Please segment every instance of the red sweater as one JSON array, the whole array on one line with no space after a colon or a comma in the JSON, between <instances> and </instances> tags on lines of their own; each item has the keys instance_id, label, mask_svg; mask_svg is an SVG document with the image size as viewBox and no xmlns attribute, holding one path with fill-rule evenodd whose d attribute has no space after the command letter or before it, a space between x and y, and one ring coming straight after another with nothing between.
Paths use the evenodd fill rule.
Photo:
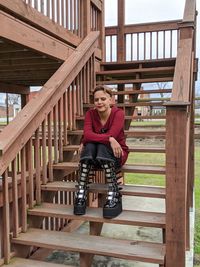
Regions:
<instances>
[{"instance_id":1,"label":"red sweater","mask_svg":"<svg viewBox=\"0 0 200 267\"><path fill-rule=\"evenodd\" d=\"M99 115L96 109L90 109L90 110L86 112L84 124L84 135L82 141L83 145L84 144L91 142L95 142L104 144L110 146L109 137L114 137L121 146L121 147L123 151L123 155L121 159L121 164L123 165L127 159L128 155L128 148L125 142L124 127L124 121L125 119L123 110L116 107L112 107L110 116L109 117L105 125L102 126ZM103 129L105 133L102 133L102 129Z\"/></svg>"}]
</instances>

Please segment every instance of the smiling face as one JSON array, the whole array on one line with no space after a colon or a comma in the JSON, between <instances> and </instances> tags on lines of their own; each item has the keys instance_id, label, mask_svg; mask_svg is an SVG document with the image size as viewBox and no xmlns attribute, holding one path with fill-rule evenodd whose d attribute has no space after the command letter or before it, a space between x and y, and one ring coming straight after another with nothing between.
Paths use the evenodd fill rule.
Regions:
<instances>
[{"instance_id":1,"label":"smiling face","mask_svg":"<svg viewBox=\"0 0 200 267\"><path fill-rule=\"evenodd\" d=\"M99 113L106 113L110 110L110 106L112 103L112 99L110 95L102 90L98 90L100 91L95 92L94 97L94 103L95 107Z\"/></svg>"}]
</instances>

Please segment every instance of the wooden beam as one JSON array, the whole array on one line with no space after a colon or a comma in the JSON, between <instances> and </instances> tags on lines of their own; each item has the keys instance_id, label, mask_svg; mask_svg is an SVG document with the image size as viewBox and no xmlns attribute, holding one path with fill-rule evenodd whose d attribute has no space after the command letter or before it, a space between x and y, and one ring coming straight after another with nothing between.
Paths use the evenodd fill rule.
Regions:
<instances>
[{"instance_id":1,"label":"wooden beam","mask_svg":"<svg viewBox=\"0 0 200 267\"><path fill-rule=\"evenodd\" d=\"M179 28L179 23L183 21L180 20L174 20L174 21L156 22L150 23L134 24L124 25L124 33L127 34L133 33L148 32L156 31L173 30L178 30ZM116 35L118 32L118 27L116 26L112 26L108 27L105 27L105 34L108 35Z\"/></svg>"},{"instance_id":2,"label":"wooden beam","mask_svg":"<svg viewBox=\"0 0 200 267\"><path fill-rule=\"evenodd\" d=\"M43 53L54 58L64 60L69 57L69 56L73 50L66 44L62 43L62 42L44 33L28 25L1 11L0 12L0 22L2 26L0 29L0 36L1 36L7 39L25 46L37 51L41 53Z\"/></svg>"},{"instance_id":3,"label":"wooden beam","mask_svg":"<svg viewBox=\"0 0 200 267\"><path fill-rule=\"evenodd\" d=\"M71 32L55 23L50 19L46 16L43 15L35 9L28 5L23 1L19 0L0 0L0 9L4 10L9 13L14 15L17 18L24 21L24 22L28 22L28 24L38 28L39 29L53 36L57 39L61 40L61 41L66 43L75 47L80 43L81 39L77 36L71 33Z\"/></svg>"},{"instance_id":4,"label":"wooden beam","mask_svg":"<svg viewBox=\"0 0 200 267\"><path fill-rule=\"evenodd\" d=\"M124 33L125 15L125 0L118 0L118 30L117 47L117 60L120 61L124 61L125 57L125 38Z\"/></svg>"},{"instance_id":5,"label":"wooden beam","mask_svg":"<svg viewBox=\"0 0 200 267\"><path fill-rule=\"evenodd\" d=\"M17 85L2 83L0 81L0 92L2 93L6 93L21 94L26 95L30 93L30 88L26 86Z\"/></svg>"}]
</instances>

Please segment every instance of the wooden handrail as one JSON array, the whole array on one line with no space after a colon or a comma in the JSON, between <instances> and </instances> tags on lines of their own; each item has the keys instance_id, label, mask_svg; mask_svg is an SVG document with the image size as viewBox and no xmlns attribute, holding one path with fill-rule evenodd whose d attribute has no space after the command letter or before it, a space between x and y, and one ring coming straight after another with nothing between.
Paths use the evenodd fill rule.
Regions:
<instances>
[{"instance_id":1,"label":"wooden handrail","mask_svg":"<svg viewBox=\"0 0 200 267\"><path fill-rule=\"evenodd\" d=\"M150 32L154 31L173 30L177 30L178 28L178 24L182 21L180 20L173 20L169 21L157 22L146 23L134 24L124 25L124 33L127 34L131 33ZM116 35L118 26L107 26L109 27L105 27L105 35Z\"/></svg>"},{"instance_id":2,"label":"wooden handrail","mask_svg":"<svg viewBox=\"0 0 200 267\"><path fill-rule=\"evenodd\" d=\"M80 71L94 52L97 45L98 35L99 37L99 32L92 32L88 34L88 35L71 55L56 72L47 82L36 97L32 99L16 117L0 134L0 152L2 157L0 159L0 175L5 171L9 163L15 158L17 154L22 148L39 126L45 118L48 113L50 112L61 96L70 85L76 77Z\"/></svg>"}]
</instances>

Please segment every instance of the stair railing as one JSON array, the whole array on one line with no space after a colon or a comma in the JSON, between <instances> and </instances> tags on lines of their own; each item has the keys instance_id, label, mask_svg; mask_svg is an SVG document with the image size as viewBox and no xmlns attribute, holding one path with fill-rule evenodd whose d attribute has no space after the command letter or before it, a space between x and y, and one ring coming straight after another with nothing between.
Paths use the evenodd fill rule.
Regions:
<instances>
[{"instance_id":1,"label":"stair railing","mask_svg":"<svg viewBox=\"0 0 200 267\"><path fill-rule=\"evenodd\" d=\"M98 40L99 32L91 32L88 35L71 55L48 81L43 87L37 96L32 99L9 125L0 133L0 174L2 177L3 205L3 255L5 264L9 262L11 253L10 236L17 237L20 232L26 232L27 228L27 208L33 208L34 204L41 204L41 185L53 180L53 164L59 162L63 162L63 145L69 144L67 136L68 130L76 129L75 117L83 115L83 103L89 103L89 96L95 84L95 57L94 55Z\"/></svg>"},{"instance_id":2,"label":"stair railing","mask_svg":"<svg viewBox=\"0 0 200 267\"><path fill-rule=\"evenodd\" d=\"M179 25L180 37L178 48L173 85L171 100L166 104L166 267L176 266L177 267L185 267L185 252L190 246L190 241L189 208L193 205L192 200L193 196L194 178L194 74L195 52L195 25L196 13L195 0L190 1L186 0L184 15L183 20Z\"/></svg>"},{"instance_id":3,"label":"stair railing","mask_svg":"<svg viewBox=\"0 0 200 267\"><path fill-rule=\"evenodd\" d=\"M176 57L178 38L179 40L179 24L182 20L177 20L173 21L169 21L150 23L123 25L121 30L119 32L118 26L105 27L105 34L106 36L105 41L106 53L105 57L108 62L116 61L120 60L117 57L119 48L115 46L118 44L118 40L123 38L124 42L121 44L120 51L123 50L124 52L123 60L127 61L150 60L170 58L174 58Z\"/></svg>"}]
</instances>

